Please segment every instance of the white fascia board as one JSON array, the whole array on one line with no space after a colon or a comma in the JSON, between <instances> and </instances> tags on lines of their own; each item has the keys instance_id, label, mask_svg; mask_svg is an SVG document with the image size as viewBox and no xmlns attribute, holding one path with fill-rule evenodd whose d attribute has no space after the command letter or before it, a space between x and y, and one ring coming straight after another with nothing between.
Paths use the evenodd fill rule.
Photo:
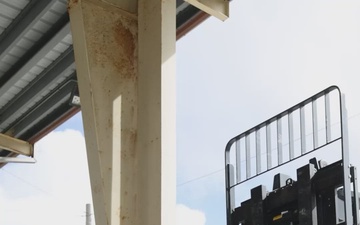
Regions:
<instances>
[{"instance_id":1,"label":"white fascia board","mask_svg":"<svg viewBox=\"0 0 360 225\"><path fill-rule=\"evenodd\" d=\"M36 160L33 158L32 157L28 158L10 157L0 157L0 163L36 163Z\"/></svg>"},{"instance_id":2,"label":"white fascia board","mask_svg":"<svg viewBox=\"0 0 360 225\"><path fill-rule=\"evenodd\" d=\"M184 0L187 2L192 5L209 14L223 21L225 21L229 16L229 0Z\"/></svg>"},{"instance_id":3,"label":"white fascia board","mask_svg":"<svg viewBox=\"0 0 360 225\"><path fill-rule=\"evenodd\" d=\"M3 134L0 133L0 148L23 155L29 156L33 156L33 145L25 141L14 138L7 135Z\"/></svg>"}]
</instances>

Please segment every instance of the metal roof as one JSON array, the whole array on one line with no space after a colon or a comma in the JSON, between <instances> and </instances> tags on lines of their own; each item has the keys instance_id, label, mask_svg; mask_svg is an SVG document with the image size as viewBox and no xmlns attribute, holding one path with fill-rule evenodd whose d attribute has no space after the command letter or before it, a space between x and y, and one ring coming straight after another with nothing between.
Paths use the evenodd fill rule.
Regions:
<instances>
[{"instance_id":1,"label":"metal roof","mask_svg":"<svg viewBox=\"0 0 360 225\"><path fill-rule=\"evenodd\" d=\"M70 94L77 89L77 81L69 19L67 11L67 0L0 0L0 132L33 143L80 110L79 108L70 104ZM208 16L182 0L177 0L177 39L182 36ZM11 156L11 152L4 150L0 150L0 156Z\"/></svg>"}]
</instances>

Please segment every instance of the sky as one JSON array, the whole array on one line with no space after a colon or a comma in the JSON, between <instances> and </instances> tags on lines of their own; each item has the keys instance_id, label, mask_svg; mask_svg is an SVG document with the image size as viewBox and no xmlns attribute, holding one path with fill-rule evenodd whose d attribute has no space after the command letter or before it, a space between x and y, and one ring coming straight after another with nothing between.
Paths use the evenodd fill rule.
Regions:
<instances>
[{"instance_id":1,"label":"sky","mask_svg":"<svg viewBox=\"0 0 360 225\"><path fill-rule=\"evenodd\" d=\"M231 4L230 18L224 22L211 17L177 42L177 216L177 225L225 225L224 162L224 151L226 143L233 137L331 85L338 85L345 94L349 117L350 154L353 163L360 167L357 135L360 131L359 77L360 69L360 2L347 0L311 0L295 1L273 0L243 1L233 0ZM0 224L7 225L78 224L85 223L85 204L91 202L90 187L87 170L85 145L82 128L81 113L77 115L45 137L35 145L37 164L31 165L9 164L0 170L0 215ZM71 152L71 158L67 157L64 151Z\"/></svg>"}]
</instances>

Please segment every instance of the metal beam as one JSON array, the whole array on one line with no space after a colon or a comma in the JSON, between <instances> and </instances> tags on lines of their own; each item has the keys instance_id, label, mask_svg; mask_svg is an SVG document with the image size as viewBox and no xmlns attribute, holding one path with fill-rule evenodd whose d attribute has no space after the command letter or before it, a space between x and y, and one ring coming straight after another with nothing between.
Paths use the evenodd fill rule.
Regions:
<instances>
[{"instance_id":1,"label":"metal beam","mask_svg":"<svg viewBox=\"0 0 360 225\"><path fill-rule=\"evenodd\" d=\"M52 85L54 84L55 80L67 73L69 73L71 69L75 69L73 50L72 46L71 46L46 69L30 84L25 87L16 97L0 110L0 125L3 124L17 116L18 116L17 112L21 112L25 108L26 108L28 103L33 101L46 90Z\"/></svg>"},{"instance_id":2,"label":"metal beam","mask_svg":"<svg viewBox=\"0 0 360 225\"><path fill-rule=\"evenodd\" d=\"M27 140L31 143L35 143L47 134L49 133L57 127L61 125L63 121L65 121L70 118L78 112L80 111L79 108L71 106L65 102L63 104L58 107L50 113L49 113L38 122L32 126L27 128L26 130L21 132L21 135L19 135L19 138L26 140Z\"/></svg>"},{"instance_id":3,"label":"metal beam","mask_svg":"<svg viewBox=\"0 0 360 225\"><path fill-rule=\"evenodd\" d=\"M25 141L14 138L7 135L3 134L0 133L0 148L5 149L7 150L15 153L29 156L33 156L33 145Z\"/></svg>"},{"instance_id":4,"label":"metal beam","mask_svg":"<svg viewBox=\"0 0 360 225\"><path fill-rule=\"evenodd\" d=\"M236 141L235 150L236 148L235 152L236 156L236 181L237 183L241 182L241 150L240 139Z\"/></svg>"},{"instance_id":5,"label":"metal beam","mask_svg":"<svg viewBox=\"0 0 360 225\"><path fill-rule=\"evenodd\" d=\"M340 109L341 131L341 135L342 139L341 143L342 151L343 176L344 201L345 213L344 217L347 224L352 224L353 220L352 215L352 203L351 182L350 169L351 165L350 163L349 146L348 123L348 116L345 101L345 95L340 93L341 94L340 99ZM326 93L325 97L326 117L327 128L326 128L329 133L327 136L327 141L331 141L331 136L330 128L331 130L330 115L330 100L329 93Z\"/></svg>"},{"instance_id":6,"label":"metal beam","mask_svg":"<svg viewBox=\"0 0 360 225\"><path fill-rule=\"evenodd\" d=\"M43 101L36 107L32 111L28 113L18 121L9 128L14 134L14 136L18 137L25 133L29 129L34 126L40 121L53 111L55 110L63 104L67 104L69 100L71 92L77 83L75 80L71 80L63 84L59 89L55 91L47 98ZM71 106L68 107L71 108Z\"/></svg>"},{"instance_id":7,"label":"metal beam","mask_svg":"<svg viewBox=\"0 0 360 225\"><path fill-rule=\"evenodd\" d=\"M245 137L245 150L246 166L246 177L247 179L251 177L252 173L251 175L251 160L250 151L251 153L250 144L250 137L251 136L247 135Z\"/></svg>"},{"instance_id":8,"label":"metal beam","mask_svg":"<svg viewBox=\"0 0 360 225\"><path fill-rule=\"evenodd\" d=\"M58 21L62 26L59 30L55 31L55 36L54 34L54 30L50 29L46 35L38 41L38 45L34 47L34 49L24 56L20 62L15 64L1 79L2 84L0 88L0 97L4 94L17 82L32 68L42 59L63 39L70 33L70 26L68 22L68 16L64 14L64 17ZM57 25L53 27L57 29ZM45 43L44 39L48 39ZM65 25L63 21L63 20L65 20Z\"/></svg>"},{"instance_id":9,"label":"metal beam","mask_svg":"<svg viewBox=\"0 0 360 225\"><path fill-rule=\"evenodd\" d=\"M32 0L7 28L5 30L0 37L0 59L2 59L18 42L38 21L57 1L51 0Z\"/></svg>"},{"instance_id":10,"label":"metal beam","mask_svg":"<svg viewBox=\"0 0 360 225\"><path fill-rule=\"evenodd\" d=\"M268 170L272 168L272 148L271 141L272 143L271 130L271 124L266 124L266 145L267 161L267 168Z\"/></svg>"}]
</instances>

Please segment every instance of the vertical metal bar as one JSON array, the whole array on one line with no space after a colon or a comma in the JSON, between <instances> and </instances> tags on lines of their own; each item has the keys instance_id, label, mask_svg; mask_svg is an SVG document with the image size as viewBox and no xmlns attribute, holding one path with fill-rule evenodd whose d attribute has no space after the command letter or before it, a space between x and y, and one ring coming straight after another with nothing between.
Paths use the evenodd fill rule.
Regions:
<instances>
[{"instance_id":1,"label":"vertical metal bar","mask_svg":"<svg viewBox=\"0 0 360 225\"><path fill-rule=\"evenodd\" d=\"M306 142L305 125L305 111L304 106L301 106L300 109L300 130L301 146L301 154L307 153L306 152Z\"/></svg>"},{"instance_id":2,"label":"vertical metal bar","mask_svg":"<svg viewBox=\"0 0 360 225\"><path fill-rule=\"evenodd\" d=\"M288 124L289 140L289 157L291 161L294 157L294 142L293 125L293 112L290 112L288 115Z\"/></svg>"},{"instance_id":3,"label":"vertical metal bar","mask_svg":"<svg viewBox=\"0 0 360 225\"><path fill-rule=\"evenodd\" d=\"M340 106L341 124L342 150L343 172L343 182L344 192L345 212L345 216L346 224L351 224L352 222L352 212L351 191L350 180L351 178L350 173L349 152L348 131L348 126L347 121L348 123L347 111L345 105L345 96L343 95L341 96L340 97Z\"/></svg>"},{"instance_id":4,"label":"vertical metal bar","mask_svg":"<svg viewBox=\"0 0 360 225\"><path fill-rule=\"evenodd\" d=\"M261 144L260 136L260 132L257 128L255 135L256 143L256 172L257 174L261 173L261 147L260 142Z\"/></svg>"},{"instance_id":5,"label":"vertical metal bar","mask_svg":"<svg viewBox=\"0 0 360 225\"><path fill-rule=\"evenodd\" d=\"M277 121L277 147L278 165L282 164L283 160L283 156L282 143L282 127L281 118L278 118Z\"/></svg>"},{"instance_id":6,"label":"vertical metal bar","mask_svg":"<svg viewBox=\"0 0 360 225\"><path fill-rule=\"evenodd\" d=\"M247 134L245 137L245 143L246 159L246 178L250 178L251 174L251 170L250 153L250 136Z\"/></svg>"},{"instance_id":7,"label":"vertical metal bar","mask_svg":"<svg viewBox=\"0 0 360 225\"><path fill-rule=\"evenodd\" d=\"M233 165L229 164L227 164L225 168L226 187L226 205L227 211L226 209L227 215L227 225L232 225L232 218L231 213L235 207L235 197L234 188L231 188L234 183L234 169Z\"/></svg>"},{"instance_id":8,"label":"vertical metal bar","mask_svg":"<svg viewBox=\"0 0 360 225\"><path fill-rule=\"evenodd\" d=\"M315 150L319 145L318 142L318 126L317 109L317 105L316 100L313 100L312 103L312 116L313 138L313 146Z\"/></svg>"},{"instance_id":9,"label":"vertical metal bar","mask_svg":"<svg viewBox=\"0 0 360 225\"><path fill-rule=\"evenodd\" d=\"M238 184L241 180L241 152L240 141L241 139L237 140L236 140L235 144L236 156L236 180Z\"/></svg>"},{"instance_id":10,"label":"vertical metal bar","mask_svg":"<svg viewBox=\"0 0 360 225\"><path fill-rule=\"evenodd\" d=\"M326 136L326 143L329 143L331 140L331 127L330 110L330 98L329 93L326 93L325 96L325 114Z\"/></svg>"},{"instance_id":11,"label":"vertical metal bar","mask_svg":"<svg viewBox=\"0 0 360 225\"><path fill-rule=\"evenodd\" d=\"M358 213L359 215L359 203L358 199L359 199L358 189L358 185L357 176L356 167L351 166L350 171L353 187L353 191L354 195L352 204L353 206L353 211L352 209L353 215L353 224L358 224L359 218Z\"/></svg>"},{"instance_id":12,"label":"vertical metal bar","mask_svg":"<svg viewBox=\"0 0 360 225\"><path fill-rule=\"evenodd\" d=\"M233 143L231 140L227 145L225 149L225 176L226 196L226 205L227 221L227 225L231 225L233 224L231 220L231 213L233 210L235 206L235 199L234 188L231 188L234 183L234 169L233 165L230 164L230 153L231 147Z\"/></svg>"},{"instance_id":13,"label":"vertical metal bar","mask_svg":"<svg viewBox=\"0 0 360 225\"><path fill-rule=\"evenodd\" d=\"M270 124L267 124L266 127L266 144L267 160L267 169L271 169L272 168L272 164L271 147L271 129Z\"/></svg>"}]
</instances>

